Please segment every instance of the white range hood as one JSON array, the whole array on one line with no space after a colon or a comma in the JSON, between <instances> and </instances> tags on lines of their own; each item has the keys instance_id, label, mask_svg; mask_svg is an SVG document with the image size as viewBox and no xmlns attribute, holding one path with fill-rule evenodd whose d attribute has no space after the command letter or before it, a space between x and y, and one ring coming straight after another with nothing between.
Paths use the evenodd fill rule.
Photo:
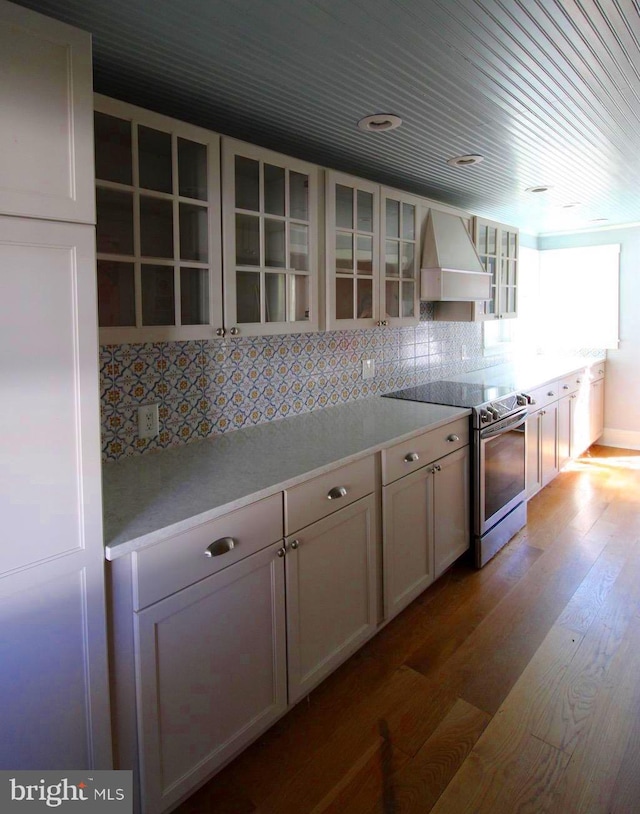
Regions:
<instances>
[{"instance_id":1,"label":"white range hood","mask_svg":"<svg viewBox=\"0 0 640 814\"><path fill-rule=\"evenodd\" d=\"M472 241L461 217L431 209L428 215L421 269L421 288L420 299L428 301L464 301L487 300L491 298L491 274L485 271Z\"/></svg>"}]
</instances>

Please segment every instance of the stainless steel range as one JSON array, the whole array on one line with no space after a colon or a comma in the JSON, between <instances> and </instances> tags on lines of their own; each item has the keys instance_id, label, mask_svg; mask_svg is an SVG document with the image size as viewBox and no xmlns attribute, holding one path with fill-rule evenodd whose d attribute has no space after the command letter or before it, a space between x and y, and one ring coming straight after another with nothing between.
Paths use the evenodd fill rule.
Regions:
<instances>
[{"instance_id":1,"label":"stainless steel range","mask_svg":"<svg viewBox=\"0 0 640 814\"><path fill-rule=\"evenodd\" d=\"M526 524L525 437L525 425L530 397L525 393L517 393L506 387L445 381L438 381L386 394L391 398L471 408L472 446L472 492L473 546L476 566L480 568Z\"/></svg>"}]
</instances>

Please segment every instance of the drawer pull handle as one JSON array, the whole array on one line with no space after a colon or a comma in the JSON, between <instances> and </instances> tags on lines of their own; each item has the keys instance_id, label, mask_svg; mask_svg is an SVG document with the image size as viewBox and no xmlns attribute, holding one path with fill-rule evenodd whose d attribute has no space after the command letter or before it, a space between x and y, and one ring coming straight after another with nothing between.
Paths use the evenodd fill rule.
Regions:
<instances>
[{"instance_id":1,"label":"drawer pull handle","mask_svg":"<svg viewBox=\"0 0 640 814\"><path fill-rule=\"evenodd\" d=\"M563 384L563 389L566 390L570 389L569 388L569 386L565 384L564 386Z\"/></svg>"},{"instance_id":2,"label":"drawer pull handle","mask_svg":"<svg viewBox=\"0 0 640 814\"><path fill-rule=\"evenodd\" d=\"M347 495L347 489L343 486L338 486L340 487L335 487L330 490L327 495L327 499L332 500L339 499Z\"/></svg>"},{"instance_id":3,"label":"drawer pull handle","mask_svg":"<svg viewBox=\"0 0 640 814\"><path fill-rule=\"evenodd\" d=\"M211 543L204 552L206 557L214 557L223 555L235 548L236 542L232 537L223 537Z\"/></svg>"},{"instance_id":4,"label":"drawer pull handle","mask_svg":"<svg viewBox=\"0 0 640 814\"><path fill-rule=\"evenodd\" d=\"M414 452L410 452L404 457L404 461L408 463L412 463L418 461L419 457L418 453Z\"/></svg>"},{"instance_id":5,"label":"drawer pull handle","mask_svg":"<svg viewBox=\"0 0 640 814\"><path fill-rule=\"evenodd\" d=\"M547 394L547 396L551 397L555 395L556 394L552 391L549 391Z\"/></svg>"},{"instance_id":6,"label":"drawer pull handle","mask_svg":"<svg viewBox=\"0 0 640 814\"><path fill-rule=\"evenodd\" d=\"M459 436L455 434L452 434L448 436L446 440L449 442L454 443L459 441L460 440Z\"/></svg>"},{"instance_id":7,"label":"drawer pull handle","mask_svg":"<svg viewBox=\"0 0 640 814\"><path fill-rule=\"evenodd\" d=\"M582 382L582 379L578 378L577 380L576 378L576 383L579 384L583 383Z\"/></svg>"}]
</instances>

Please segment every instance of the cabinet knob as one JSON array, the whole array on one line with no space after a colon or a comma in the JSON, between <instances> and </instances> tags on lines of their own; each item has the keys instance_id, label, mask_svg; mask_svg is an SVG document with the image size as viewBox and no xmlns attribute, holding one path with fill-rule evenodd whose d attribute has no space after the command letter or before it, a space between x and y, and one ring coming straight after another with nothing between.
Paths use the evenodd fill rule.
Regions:
<instances>
[{"instance_id":1,"label":"cabinet knob","mask_svg":"<svg viewBox=\"0 0 640 814\"><path fill-rule=\"evenodd\" d=\"M551 397L555 395L556 394L552 391L549 391L547 394L547 396Z\"/></svg>"},{"instance_id":2,"label":"cabinet knob","mask_svg":"<svg viewBox=\"0 0 640 814\"><path fill-rule=\"evenodd\" d=\"M286 554L286 549L283 547L282 547L276 552L278 557L281 558L283 558Z\"/></svg>"},{"instance_id":3,"label":"cabinet knob","mask_svg":"<svg viewBox=\"0 0 640 814\"><path fill-rule=\"evenodd\" d=\"M415 462L419 460L419 456L418 453L414 452L410 452L404 457L404 461L408 463L410 463Z\"/></svg>"},{"instance_id":4,"label":"cabinet knob","mask_svg":"<svg viewBox=\"0 0 640 814\"><path fill-rule=\"evenodd\" d=\"M235 336L239 335L240 332L238 328L236 327L232 327L229 331L229 332L231 336Z\"/></svg>"},{"instance_id":5,"label":"cabinet knob","mask_svg":"<svg viewBox=\"0 0 640 814\"><path fill-rule=\"evenodd\" d=\"M329 491L327 495L327 499L332 500L339 499L347 495L347 489L343 485L338 487L334 487Z\"/></svg>"},{"instance_id":6,"label":"cabinet knob","mask_svg":"<svg viewBox=\"0 0 640 814\"><path fill-rule=\"evenodd\" d=\"M579 379L576 379L576 383L579 384L583 383L581 378L577 378Z\"/></svg>"},{"instance_id":7,"label":"cabinet knob","mask_svg":"<svg viewBox=\"0 0 640 814\"><path fill-rule=\"evenodd\" d=\"M563 384L563 390L568 390L569 388L569 386L565 384L564 386Z\"/></svg>"},{"instance_id":8,"label":"cabinet knob","mask_svg":"<svg viewBox=\"0 0 640 814\"><path fill-rule=\"evenodd\" d=\"M460 440L459 436L455 434L452 434L447 437L447 442L449 442L454 443L459 441Z\"/></svg>"},{"instance_id":9,"label":"cabinet knob","mask_svg":"<svg viewBox=\"0 0 640 814\"><path fill-rule=\"evenodd\" d=\"M215 334L216 332L216 336L220 337L224 337L226 334L226 332L224 328L222 327L217 329L216 328Z\"/></svg>"},{"instance_id":10,"label":"cabinet knob","mask_svg":"<svg viewBox=\"0 0 640 814\"><path fill-rule=\"evenodd\" d=\"M441 471L441 466L437 464L433 466L432 471L433 473Z\"/></svg>"},{"instance_id":11,"label":"cabinet knob","mask_svg":"<svg viewBox=\"0 0 640 814\"><path fill-rule=\"evenodd\" d=\"M206 557L213 557L220 556L234 549L236 545L236 541L230 537L223 537L213 542L206 548L204 553Z\"/></svg>"},{"instance_id":12,"label":"cabinet knob","mask_svg":"<svg viewBox=\"0 0 640 814\"><path fill-rule=\"evenodd\" d=\"M377 322L377 326L380 327L387 327L388 325L388 321L386 320L378 320Z\"/></svg>"},{"instance_id":13,"label":"cabinet knob","mask_svg":"<svg viewBox=\"0 0 640 814\"><path fill-rule=\"evenodd\" d=\"M300 541L296 539L292 541L291 540L290 547L291 549L296 550L298 549L300 544L299 542Z\"/></svg>"}]
</instances>

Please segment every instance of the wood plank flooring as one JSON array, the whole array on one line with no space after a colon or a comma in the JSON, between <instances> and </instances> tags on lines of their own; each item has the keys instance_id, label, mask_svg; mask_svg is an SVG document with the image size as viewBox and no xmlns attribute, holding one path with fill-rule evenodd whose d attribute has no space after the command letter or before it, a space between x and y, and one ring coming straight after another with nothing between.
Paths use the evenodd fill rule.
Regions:
<instances>
[{"instance_id":1,"label":"wood plank flooring","mask_svg":"<svg viewBox=\"0 0 640 814\"><path fill-rule=\"evenodd\" d=\"M640 453L597 446L563 472L529 503L529 523L483 570L477 571L461 560L361 650L247 750L176 810L181 814L476 814L484 813L633 814L640 811Z\"/></svg>"}]
</instances>

